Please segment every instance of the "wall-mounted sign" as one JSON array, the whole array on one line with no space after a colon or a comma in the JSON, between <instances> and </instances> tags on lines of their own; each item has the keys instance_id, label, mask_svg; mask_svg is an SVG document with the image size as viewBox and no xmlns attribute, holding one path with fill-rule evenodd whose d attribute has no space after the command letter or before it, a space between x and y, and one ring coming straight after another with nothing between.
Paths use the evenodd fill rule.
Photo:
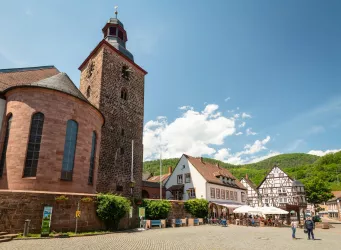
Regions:
<instances>
[{"instance_id":1,"label":"wall-mounted sign","mask_svg":"<svg viewBox=\"0 0 341 250\"><path fill-rule=\"evenodd\" d=\"M52 213L52 207L50 206L46 206L44 207L42 223L41 234L42 238L44 236L49 236L50 230L51 221Z\"/></svg>"},{"instance_id":2,"label":"wall-mounted sign","mask_svg":"<svg viewBox=\"0 0 341 250\"><path fill-rule=\"evenodd\" d=\"M139 207L139 217L145 217L145 207Z\"/></svg>"}]
</instances>

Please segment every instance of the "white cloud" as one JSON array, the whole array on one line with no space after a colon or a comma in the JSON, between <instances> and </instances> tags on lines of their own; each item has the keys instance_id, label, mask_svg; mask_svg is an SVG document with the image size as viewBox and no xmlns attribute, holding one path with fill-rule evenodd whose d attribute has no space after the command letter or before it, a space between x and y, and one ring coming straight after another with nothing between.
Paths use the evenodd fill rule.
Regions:
<instances>
[{"instance_id":1,"label":"white cloud","mask_svg":"<svg viewBox=\"0 0 341 250\"><path fill-rule=\"evenodd\" d=\"M242 132L238 132L237 134L236 132L236 136L242 135L243 133Z\"/></svg>"},{"instance_id":2,"label":"white cloud","mask_svg":"<svg viewBox=\"0 0 341 250\"><path fill-rule=\"evenodd\" d=\"M147 122L144 127L144 136L143 140L144 146L144 159L147 160L156 159L158 156L160 151L160 147L162 147L162 157L165 158L179 157L184 153L186 153L194 156L209 155L216 153L216 149L211 146L216 145L222 145L226 137L234 134L236 130L235 127L235 122L233 118L225 117L219 111L218 113L219 106L215 104L208 104L203 111L199 112L191 109L181 109L183 112L182 116L169 123L166 118L159 119Z\"/></svg>"},{"instance_id":3,"label":"white cloud","mask_svg":"<svg viewBox=\"0 0 341 250\"><path fill-rule=\"evenodd\" d=\"M178 108L181 110L189 110L187 109L193 110L193 107L189 106L182 106Z\"/></svg>"},{"instance_id":4,"label":"white cloud","mask_svg":"<svg viewBox=\"0 0 341 250\"><path fill-rule=\"evenodd\" d=\"M240 128L245 127L246 123L247 122L242 122L238 127Z\"/></svg>"},{"instance_id":5,"label":"white cloud","mask_svg":"<svg viewBox=\"0 0 341 250\"><path fill-rule=\"evenodd\" d=\"M272 138L268 135L265 139L261 140L256 140L252 145L248 144L244 146L244 150L233 154L230 153L230 149L223 148L219 150L218 151L218 152L214 154L214 158L221 161L233 164L245 164L251 162L256 162L259 158L259 161L263 159L264 158L274 156L274 154L279 154L278 152L274 152L270 151L269 155L259 157L253 156L252 155L260 152L267 149L265 146L270 140Z\"/></svg>"},{"instance_id":6,"label":"white cloud","mask_svg":"<svg viewBox=\"0 0 341 250\"><path fill-rule=\"evenodd\" d=\"M335 153L341 151L341 149L332 149L330 150L324 150L326 151L318 150L312 150L308 152L308 154L320 156L323 156L330 153Z\"/></svg>"},{"instance_id":7,"label":"white cloud","mask_svg":"<svg viewBox=\"0 0 341 250\"><path fill-rule=\"evenodd\" d=\"M240 116L240 114L235 114L233 117L236 119L238 119Z\"/></svg>"},{"instance_id":8,"label":"white cloud","mask_svg":"<svg viewBox=\"0 0 341 250\"><path fill-rule=\"evenodd\" d=\"M228 97L223 100L226 102L230 100L232 98Z\"/></svg>"},{"instance_id":9,"label":"white cloud","mask_svg":"<svg viewBox=\"0 0 341 250\"><path fill-rule=\"evenodd\" d=\"M257 133L252 131L252 128L248 128L246 131L246 133L248 136L251 135L257 135Z\"/></svg>"},{"instance_id":10,"label":"white cloud","mask_svg":"<svg viewBox=\"0 0 341 250\"><path fill-rule=\"evenodd\" d=\"M236 110L239 110L241 108L237 107Z\"/></svg>"},{"instance_id":11,"label":"white cloud","mask_svg":"<svg viewBox=\"0 0 341 250\"><path fill-rule=\"evenodd\" d=\"M242 118L252 118L252 116L251 115L244 112L242 114Z\"/></svg>"}]
</instances>

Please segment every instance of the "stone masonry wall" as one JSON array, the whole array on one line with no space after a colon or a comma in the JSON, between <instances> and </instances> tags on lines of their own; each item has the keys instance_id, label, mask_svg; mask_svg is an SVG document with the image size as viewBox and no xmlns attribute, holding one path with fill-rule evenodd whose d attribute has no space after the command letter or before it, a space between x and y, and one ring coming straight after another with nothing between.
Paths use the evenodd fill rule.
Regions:
<instances>
[{"instance_id":1,"label":"stone masonry wall","mask_svg":"<svg viewBox=\"0 0 341 250\"><path fill-rule=\"evenodd\" d=\"M123 57L105 44L104 44L97 54L95 54L91 60L95 61L95 73L94 77L91 81L85 80L86 67L82 68L81 79L81 87L82 93L86 89L86 85L91 84L91 91L100 89L100 98L90 99L96 107L98 107L105 117L105 123L102 129L102 138L101 142L97 188L97 192L107 192L109 191L121 194L125 196L130 196L131 192L130 188L132 140L134 140L134 153L133 176L136 183L133 192L134 197L141 197L142 174L143 158L143 146L142 142L144 109L144 73ZM129 80L122 78L122 68L124 65L129 66L132 72ZM128 91L128 100L121 99L121 89L124 88ZM123 191L117 190L117 186L123 187Z\"/></svg>"}]
</instances>

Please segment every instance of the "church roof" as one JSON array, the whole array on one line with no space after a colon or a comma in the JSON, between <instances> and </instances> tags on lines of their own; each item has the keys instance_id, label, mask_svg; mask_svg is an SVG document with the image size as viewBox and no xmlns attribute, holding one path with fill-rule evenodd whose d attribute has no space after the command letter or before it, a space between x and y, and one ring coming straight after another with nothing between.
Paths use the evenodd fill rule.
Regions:
<instances>
[{"instance_id":1,"label":"church roof","mask_svg":"<svg viewBox=\"0 0 341 250\"><path fill-rule=\"evenodd\" d=\"M46 78L50 77L59 73L58 69L51 65L49 66L42 66L34 67L18 68L4 69L0 69L0 91L3 91L11 87L36 82Z\"/></svg>"}]
</instances>

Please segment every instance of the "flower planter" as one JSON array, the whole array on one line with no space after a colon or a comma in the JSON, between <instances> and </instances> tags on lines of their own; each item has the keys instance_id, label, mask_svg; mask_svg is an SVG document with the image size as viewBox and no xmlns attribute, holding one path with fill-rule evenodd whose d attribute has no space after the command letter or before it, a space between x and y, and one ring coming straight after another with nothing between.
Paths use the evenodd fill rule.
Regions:
<instances>
[{"instance_id":1,"label":"flower planter","mask_svg":"<svg viewBox=\"0 0 341 250\"><path fill-rule=\"evenodd\" d=\"M194 218L188 218L187 221L187 225L190 226L194 226Z\"/></svg>"},{"instance_id":2,"label":"flower planter","mask_svg":"<svg viewBox=\"0 0 341 250\"><path fill-rule=\"evenodd\" d=\"M199 225L203 225L204 220L202 219L204 218L198 218L199 222Z\"/></svg>"},{"instance_id":3,"label":"flower planter","mask_svg":"<svg viewBox=\"0 0 341 250\"><path fill-rule=\"evenodd\" d=\"M151 229L152 227L156 227L156 225L153 225L152 221L159 221L161 224L161 228L166 228L166 220L164 219L160 220L146 220L146 229Z\"/></svg>"}]
</instances>

